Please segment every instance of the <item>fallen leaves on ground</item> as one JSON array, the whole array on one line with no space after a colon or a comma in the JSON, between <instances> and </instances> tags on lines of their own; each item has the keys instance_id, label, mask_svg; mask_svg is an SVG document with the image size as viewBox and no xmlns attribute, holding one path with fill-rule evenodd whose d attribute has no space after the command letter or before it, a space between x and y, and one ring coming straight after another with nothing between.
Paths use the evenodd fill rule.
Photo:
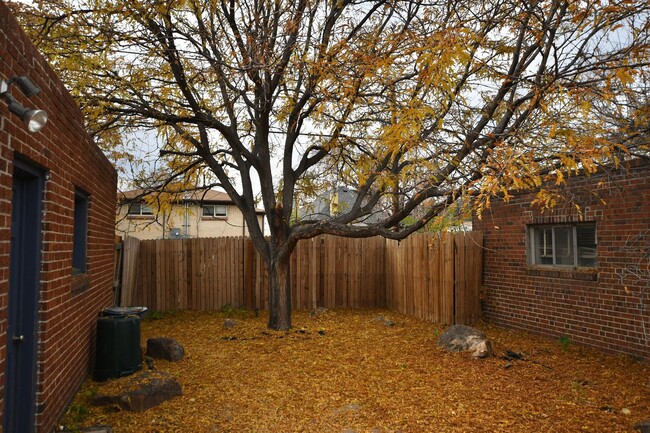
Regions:
<instances>
[{"instance_id":1,"label":"fallen leaves on ground","mask_svg":"<svg viewBox=\"0 0 650 433\"><path fill-rule=\"evenodd\" d=\"M80 426L107 424L117 433L140 432L368 432L377 433L400 432L634 432L633 424L650 416L650 365L624 356L614 356L521 332L506 330L484 324L478 326L490 337L496 355L482 361L461 353L446 353L436 346L443 327L393 312L377 310L333 310L312 317L306 312L294 312L292 329L286 333L266 329L266 318L239 312L219 313L181 312L142 322L143 347L147 338L164 336L176 339L185 349L186 356L178 363L156 360L154 368L173 374L183 386L183 395L142 413L123 412L116 407L92 407L88 401L91 396L117 390L128 377L100 383L88 379L72 404L76 415L84 407ZM224 320L236 314L234 327L224 328ZM508 350L521 355L523 360L506 356ZM395 323L388 327L379 315ZM70 412L62 423L70 422Z\"/></svg>"}]
</instances>

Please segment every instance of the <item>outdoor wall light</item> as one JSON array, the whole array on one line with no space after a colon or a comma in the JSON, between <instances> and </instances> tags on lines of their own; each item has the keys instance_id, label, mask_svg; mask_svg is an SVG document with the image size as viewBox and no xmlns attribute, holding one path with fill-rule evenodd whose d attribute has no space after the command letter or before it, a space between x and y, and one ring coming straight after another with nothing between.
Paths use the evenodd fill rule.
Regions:
<instances>
[{"instance_id":1,"label":"outdoor wall light","mask_svg":"<svg viewBox=\"0 0 650 433\"><path fill-rule=\"evenodd\" d=\"M48 115L45 111L38 109L31 109L24 106L17 101L9 92L11 84L16 83L25 96L30 97L40 92L40 90L27 76L16 76L6 80L0 80L0 96L3 97L10 111L20 117L22 121L26 124L28 131L33 133L41 130L45 125L48 119Z\"/></svg>"}]
</instances>

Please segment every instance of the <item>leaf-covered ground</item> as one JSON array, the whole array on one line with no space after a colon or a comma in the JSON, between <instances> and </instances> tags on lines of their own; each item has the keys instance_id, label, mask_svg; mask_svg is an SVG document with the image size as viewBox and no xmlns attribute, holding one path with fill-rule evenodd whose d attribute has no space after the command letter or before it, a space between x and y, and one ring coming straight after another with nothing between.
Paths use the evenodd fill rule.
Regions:
<instances>
[{"instance_id":1,"label":"leaf-covered ground","mask_svg":"<svg viewBox=\"0 0 650 433\"><path fill-rule=\"evenodd\" d=\"M183 395L142 413L121 412L117 407L91 407L87 398L120 388L126 378L99 383L88 380L71 405L63 424L85 426L103 424L112 425L115 432L368 432L634 432L633 424L650 416L650 364L637 362L627 357L607 355L564 342L480 324L492 342L496 356L478 361L465 354L443 352L436 345L442 327L389 311L347 310L333 311L312 318L307 312L295 312L291 332L272 332L266 329L266 318L236 312L220 313L184 312L142 322L143 347L148 337L165 336L179 340L187 354L179 363L155 361L155 368L176 375L183 388ZM503 359L507 349L524 354L525 360ZM223 319L231 316L238 325L226 330ZM388 327L378 316L392 320L396 325Z\"/></svg>"}]
</instances>

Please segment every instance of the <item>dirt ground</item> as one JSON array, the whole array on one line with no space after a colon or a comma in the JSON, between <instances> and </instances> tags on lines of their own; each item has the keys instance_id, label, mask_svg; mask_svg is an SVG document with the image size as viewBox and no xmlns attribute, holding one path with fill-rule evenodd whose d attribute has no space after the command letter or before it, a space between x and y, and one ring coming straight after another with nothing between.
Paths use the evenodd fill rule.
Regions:
<instances>
[{"instance_id":1,"label":"dirt ground","mask_svg":"<svg viewBox=\"0 0 650 433\"><path fill-rule=\"evenodd\" d=\"M108 424L117 432L334 432L338 433L439 432L634 432L633 424L650 418L650 365L627 357L607 355L572 344L569 340L555 340L480 324L492 343L496 355L487 359L474 359L466 354L444 352L436 346L443 327L389 311L373 310L329 311L313 318L306 312L294 312L292 331L275 333L266 329L266 314L255 317L246 312L230 311L215 313L182 312L158 317L154 314L142 322L142 342L151 337L172 337L185 347L186 356L178 363L155 360L155 368L173 374L183 386L183 395L142 413L123 412L117 406L95 407L88 402L91 397L119 389L127 378L98 383L88 379L61 422L69 427ZM524 359L505 359L506 349L522 354ZM236 321L236 327L226 330L223 321L230 317ZM395 326L387 326L378 316L392 320Z\"/></svg>"}]
</instances>

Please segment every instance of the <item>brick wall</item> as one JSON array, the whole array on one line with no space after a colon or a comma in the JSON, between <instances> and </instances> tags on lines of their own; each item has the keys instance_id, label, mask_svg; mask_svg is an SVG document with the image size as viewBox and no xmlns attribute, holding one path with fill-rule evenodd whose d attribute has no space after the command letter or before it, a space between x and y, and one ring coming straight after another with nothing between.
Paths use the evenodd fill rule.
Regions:
<instances>
[{"instance_id":1,"label":"brick wall","mask_svg":"<svg viewBox=\"0 0 650 433\"><path fill-rule=\"evenodd\" d=\"M650 359L650 162L637 160L624 169L614 170L589 177L575 177L570 179L562 199L554 209L541 212L529 205L535 194L520 195L506 203L494 202L490 210L484 213L481 220L474 219L475 229L484 231L484 285L486 297L483 307L485 319L499 325L542 333L554 338L565 334L572 341L609 351ZM545 224L593 220L596 224L597 250L597 267L590 269L552 268L528 265L526 227L530 224Z\"/></svg>"},{"instance_id":2,"label":"brick wall","mask_svg":"<svg viewBox=\"0 0 650 433\"><path fill-rule=\"evenodd\" d=\"M50 119L41 133L29 134L18 117L10 113L4 101L0 101L0 400L0 408L4 411L5 360L6 356L9 276L10 233L13 161L18 157L44 169L46 174L42 220L42 244L38 322L38 344L36 404L36 431L49 433L93 365L95 319L102 308L112 303L112 286L114 266L114 231L117 177L115 170L84 130L81 112L54 72L24 35L4 4L0 1L0 79L27 74L43 91L28 101L16 86L12 86L12 95L25 105L46 109ZM73 221L74 198L76 187L89 194L88 231L88 268L86 273L72 277Z\"/></svg>"}]
</instances>

